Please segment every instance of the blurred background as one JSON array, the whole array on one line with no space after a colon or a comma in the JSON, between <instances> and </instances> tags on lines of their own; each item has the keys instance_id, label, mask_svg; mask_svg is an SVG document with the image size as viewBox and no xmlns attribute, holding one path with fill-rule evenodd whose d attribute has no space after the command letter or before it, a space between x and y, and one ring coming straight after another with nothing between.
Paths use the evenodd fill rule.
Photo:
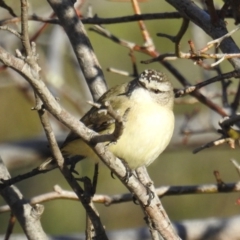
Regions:
<instances>
[{"instance_id":1,"label":"blurred background","mask_svg":"<svg viewBox=\"0 0 240 240\"><path fill-rule=\"evenodd\" d=\"M147 169L156 187L164 185L194 185L212 183L216 182L212 171L218 170L224 182L237 182L240 178L229 159L233 158L239 161L239 145L234 151L226 144L205 150L195 155L191 152L198 146L219 137L216 130L218 121L221 117L190 97L186 97L176 100L175 108L176 124L174 135L171 143L167 150ZM34 99L32 89L23 78L12 70L1 66L0 79L0 153L12 176L24 173L39 165L47 156L49 152L48 145L36 112L31 110L34 105ZM48 24L40 31L40 35L35 40L39 56L42 78L63 107L79 118L91 107L86 103L91 97L85 84L67 37L60 26ZM180 221L184 219L194 219L212 217L229 217L239 213L239 207L236 203L240 193L229 193L225 194L209 194L177 196L167 196L162 199L164 206L172 221ZM45 210L42 216L42 223L46 232L50 234L65 234L85 231L85 212L78 201L64 200L54 200L44 204ZM132 73L132 64L129 55L129 50L89 30L91 24L86 24L85 27L99 61L102 67L109 87L128 81L132 78L123 76L107 71L107 68L111 67ZM106 207L100 204L96 205L106 229L111 230L123 228L131 228L145 225L140 207L130 202ZM26 199L52 191L54 185L58 184L64 189L70 189L57 169L46 174L29 179L17 184ZM82 15L86 17L90 5L93 13L103 18L117 17L134 14L131 3L127 1L85 0L79 11ZM166 38L157 37L155 33L165 33L171 35L176 35L181 25L181 19L172 19L144 21L158 52L163 53L174 52L174 44ZM185 78L193 84L216 75L215 71L204 71L190 60L179 59L170 62ZM144 44L142 36L137 22L104 25L111 33L120 38L140 45ZM126 193L127 189L116 179L111 178L110 171L101 163L97 194L115 194ZM197 49L203 48L211 39L200 29L191 23L189 29L182 39L180 47L182 52L189 52L188 40L193 40ZM139 3L142 13L175 12L173 8L164 1L152 0L148 0ZM151 68L166 72L170 78L175 88L181 88L180 84L160 63L153 63L146 66L139 61L151 59L142 53L134 53L139 73L146 68ZM15 49L21 49L20 41L7 31L0 31L0 45L14 54ZM30 0L30 15L35 14L44 18L51 17L52 11L47 2ZM84 161L76 166L80 176L92 176L94 167L92 161ZM57 137L60 142L67 136L68 130L51 117L52 123ZM220 83L215 83L201 91L207 96L214 96L220 93ZM43 26L42 22L29 21L29 32L31 37L35 36ZM6 231L9 217L9 213L2 213L0 217L0 235ZM20 5L19 1L10 0L6 2L20 17ZM223 72L232 71L232 66L225 60L220 66ZM1 20L12 18L8 11L0 8ZM230 30L235 29L234 20L228 18L226 27ZM20 31L20 22L10 22L9 26ZM234 92L237 84L233 81L228 92ZM180 132L190 132L198 131L200 134L191 134L187 137ZM18 224L13 232L23 232ZM221 104L221 98L211 98L215 102ZM240 39L238 32L233 35L234 40ZM222 1L214 1L217 5L222 6ZM0 205L5 205L4 201L0 197ZM186 116L192 116L189 122L186 121ZM189 103L185 105L184 100Z\"/></svg>"}]
</instances>

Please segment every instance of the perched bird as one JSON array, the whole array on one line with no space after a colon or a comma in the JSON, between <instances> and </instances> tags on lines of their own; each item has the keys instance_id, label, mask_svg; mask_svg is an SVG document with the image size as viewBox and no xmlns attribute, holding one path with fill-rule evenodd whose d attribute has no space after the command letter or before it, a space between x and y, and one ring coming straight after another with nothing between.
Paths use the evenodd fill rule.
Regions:
<instances>
[{"instance_id":1,"label":"perched bird","mask_svg":"<svg viewBox=\"0 0 240 240\"><path fill-rule=\"evenodd\" d=\"M100 109L94 106L82 117L81 121L89 128L101 134L113 133L116 121L105 111L103 111L103 103L108 102L114 111L116 111L120 116L124 116L124 128L122 134L116 142L112 143L106 142L106 147L117 157L126 162L131 169L135 169L141 166L148 166L162 153L169 143L173 133L174 127L174 118L173 109L174 97L173 88L168 78L164 73L153 70L146 70L130 82L112 88L105 93L98 101L101 107ZM65 157L80 156L82 158L88 157L93 158L97 157L93 150L75 133L70 132L60 149ZM46 169L48 165L54 164L53 160L49 158L47 161L40 165L40 169Z\"/></svg>"}]
</instances>

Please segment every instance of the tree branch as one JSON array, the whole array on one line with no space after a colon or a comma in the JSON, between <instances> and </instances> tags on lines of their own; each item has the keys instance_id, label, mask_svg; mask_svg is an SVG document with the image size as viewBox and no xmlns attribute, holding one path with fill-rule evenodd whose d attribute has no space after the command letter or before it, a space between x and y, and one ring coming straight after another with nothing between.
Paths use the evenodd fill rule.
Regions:
<instances>
[{"instance_id":1,"label":"tree branch","mask_svg":"<svg viewBox=\"0 0 240 240\"><path fill-rule=\"evenodd\" d=\"M86 81L88 85L94 100L95 101L107 90L106 81L105 81L101 67L95 55L94 51L90 42L87 36L86 32L82 23L78 17L74 8L70 0L60 0L62 1L55 0L47 0L53 9L59 19L61 25L64 29L70 41L77 58L80 67L82 71Z\"/></svg>"},{"instance_id":2,"label":"tree branch","mask_svg":"<svg viewBox=\"0 0 240 240\"><path fill-rule=\"evenodd\" d=\"M48 238L44 232L41 225L40 220L40 218L44 210L44 208L42 205L36 204L33 206L28 203L24 198L20 191L14 186L10 186L3 189L0 189L0 193L8 205L10 206L11 210L18 220L28 239L37 240L47 240ZM8 172L3 163L2 159L0 159L0 179L9 179L10 177L9 173Z\"/></svg>"},{"instance_id":3,"label":"tree branch","mask_svg":"<svg viewBox=\"0 0 240 240\"><path fill-rule=\"evenodd\" d=\"M210 36L214 39L220 38L221 37L228 33L225 24L223 20L219 19L219 21L217 25L213 25L211 21L211 19L208 13L198 7L193 1L187 0L177 1L179 0L166 0L166 1L178 10L180 14L184 15L183 16L191 21L197 25L202 29ZM240 53L239 49L233 40L230 37L225 39L224 40L221 44L220 47L223 53L229 53L227 54L236 53ZM233 59L228 59L229 61L233 66L235 70L239 71L240 69L240 59L238 58L231 58Z\"/></svg>"}]
</instances>

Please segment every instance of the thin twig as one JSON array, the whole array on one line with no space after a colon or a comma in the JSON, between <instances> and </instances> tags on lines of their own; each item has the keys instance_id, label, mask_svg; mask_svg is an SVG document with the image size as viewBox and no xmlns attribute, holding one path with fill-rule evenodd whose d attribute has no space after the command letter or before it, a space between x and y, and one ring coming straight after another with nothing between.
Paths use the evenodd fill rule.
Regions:
<instances>
[{"instance_id":1,"label":"thin twig","mask_svg":"<svg viewBox=\"0 0 240 240\"><path fill-rule=\"evenodd\" d=\"M123 76L132 77L137 77L132 74L126 71L120 70L115 68L109 67L111 68L107 68L107 71L118 74Z\"/></svg>"},{"instance_id":2,"label":"thin twig","mask_svg":"<svg viewBox=\"0 0 240 240\"><path fill-rule=\"evenodd\" d=\"M152 50L152 52L155 48L154 44L147 29L145 24L143 20L139 20L138 23L140 30L141 31L144 42L144 44L143 45L150 50ZM137 0L131 0L134 12L136 13L134 14L140 15L141 13L139 5Z\"/></svg>"},{"instance_id":3,"label":"thin twig","mask_svg":"<svg viewBox=\"0 0 240 240\"><path fill-rule=\"evenodd\" d=\"M16 37L21 38L21 36L17 31L13 29L8 26L0 26L0 30L3 30L8 31L16 36Z\"/></svg>"},{"instance_id":4,"label":"thin twig","mask_svg":"<svg viewBox=\"0 0 240 240\"><path fill-rule=\"evenodd\" d=\"M218 47L224 39L228 38L229 37L234 33L240 29L240 25L238 25L237 28L234 29L228 33L221 37L217 39L211 41L207 43L207 48L202 49L201 52L203 52L207 49L211 48L212 46L216 45L216 47Z\"/></svg>"},{"instance_id":5,"label":"thin twig","mask_svg":"<svg viewBox=\"0 0 240 240\"><path fill-rule=\"evenodd\" d=\"M4 0L1 0L0 3L0 7L1 7L7 10L11 16L12 15L13 17L17 17L17 16L11 7L10 7L6 4Z\"/></svg>"},{"instance_id":6,"label":"thin twig","mask_svg":"<svg viewBox=\"0 0 240 240\"><path fill-rule=\"evenodd\" d=\"M27 0L21 0L21 35L22 45L24 49L26 56L30 57L31 58L32 57L32 53L31 46L28 33L28 4ZM28 60L31 61L30 59Z\"/></svg>"},{"instance_id":7,"label":"thin twig","mask_svg":"<svg viewBox=\"0 0 240 240\"><path fill-rule=\"evenodd\" d=\"M233 112L236 112L239 106L240 96L240 83L239 81L238 85L236 94L235 94L233 102L231 104L231 108Z\"/></svg>"},{"instance_id":8,"label":"thin twig","mask_svg":"<svg viewBox=\"0 0 240 240\"><path fill-rule=\"evenodd\" d=\"M136 77L140 75L139 74L137 67L137 63L136 58L134 54L134 51L130 50L129 56L130 56L132 64L132 67L133 71L131 72L133 72L132 76Z\"/></svg>"},{"instance_id":9,"label":"thin twig","mask_svg":"<svg viewBox=\"0 0 240 240\"><path fill-rule=\"evenodd\" d=\"M195 85L189 86L184 89L178 90L175 93L175 97L181 97L187 94L192 93L197 90L203 87L213 83L221 80L224 79L235 77L236 78L240 76L240 73L236 72L238 71L232 71L212 78L205 81L199 83Z\"/></svg>"},{"instance_id":10,"label":"thin twig","mask_svg":"<svg viewBox=\"0 0 240 240\"><path fill-rule=\"evenodd\" d=\"M205 144L193 150L194 155L195 154L207 148L208 148L221 145L222 144L227 143L229 144L231 148L235 148L234 141L232 138L226 137L223 136L218 139Z\"/></svg>"},{"instance_id":11,"label":"thin twig","mask_svg":"<svg viewBox=\"0 0 240 240\"><path fill-rule=\"evenodd\" d=\"M211 18L211 22L212 24L217 26L219 23L219 18L216 12L214 5L213 0L205 0L205 3L208 9L209 14Z\"/></svg>"},{"instance_id":12,"label":"thin twig","mask_svg":"<svg viewBox=\"0 0 240 240\"><path fill-rule=\"evenodd\" d=\"M180 30L179 31L175 37L174 36L175 46L175 54L179 57L181 56L180 47L180 42L183 36L186 32L188 28L189 24L189 20L185 18L183 18L183 19Z\"/></svg>"},{"instance_id":13,"label":"thin twig","mask_svg":"<svg viewBox=\"0 0 240 240\"><path fill-rule=\"evenodd\" d=\"M240 166L238 162L234 159L230 159L230 160L235 167L237 171L239 176L240 176Z\"/></svg>"},{"instance_id":14,"label":"thin twig","mask_svg":"<svg viewBox=\"0 0 240 240\"><path fill-rule=\"evenodd\" d=\"M194 194L208 194L227 193L240 192L240 182L236 182L234 183L225 183L223 187L219 190L218 184L207 184L197 185L165 186L157 187L156 190L157 196L162 198L163 197L170 196ZM54 186L54 191L42 194L29 199L28 202L32 205L43 203L50 201L61 199L79 201L77 195L72 191L62 189L59 185ZM114 204L118 204L126 202L132 202L132 193L122 193L124 194L109 195L99 194L95 194L93 198L93 203L103 204L106 206L110 206ZM10 211L9 205L4 205L0 207L0 214Z\"/></svg>"},{"instance_id":15,"label":"thin twig","mask_svg":"<svg viewBox=\"0 0 240 240\"><path fill-rule=\"evenodd\" d=\"M9 220L7 229L6 234L4 240L9 240L16 222L16 218L11 212L10 217L10 219Z\"/></svg>"},{"instance_id":16,"label":"thin twig","mask_svg":"<svg viewBox=\"0 0 240 240\"><path fill-rule=\"evenodd\" d=\"M136 15L138 14L133 15L111 18L101 18L95 15L94 17L82 18L81 21L85 24L114 24L128 22L132 22L142 20L147 20L168 19L178 19L183 17L177 12L167 12L165 13L156 13L146 14ZM47 23L52 24L60 24L59 20L55 18L54 19L50 18L46 18L36 15L38 14L34 14L29 16L28 15L28 20ZM20 17L13 17L15 18L11 18L0 20L0 25L5 25L7 24L20 22Z\"/></svg>"},{"instance_id":17,"label":"thin twig","mask_svg":"<svg viewBox=\"0 0 240 240\"><path fill-rule=\"evenodd\" d=\"M180 57L181 57L181 53L182 54L180 50L180 42L183 36L187 30L189 25L189 20L185 18L184 17L180 29L176 36L170 36L165 34L159 33L158 32L157 36L166 37L170 39L171 41L175 43L175 56ZM156 60L168 60L165 56L162 59L163 54L156 58ZM173 55L174 54L170 54L168 55ZM167 54L164 55L166 55L167 57Z\"/></svg>"}]
</instances>

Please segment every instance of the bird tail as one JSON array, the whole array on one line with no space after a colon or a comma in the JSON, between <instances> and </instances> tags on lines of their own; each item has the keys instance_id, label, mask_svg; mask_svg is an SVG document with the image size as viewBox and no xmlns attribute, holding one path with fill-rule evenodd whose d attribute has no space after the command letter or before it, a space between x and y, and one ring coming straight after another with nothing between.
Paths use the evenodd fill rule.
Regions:
<instances>
[{"instance_id":1,"label":"bird tail","mask_svg":"<svg viewBox=\"0 0 240 240\"><path fill-rule=\"evenodd\" d=\"M47 158L38 168L38 170L43 171L49 171L54 169L57 168L57 165L55 160L51 157Z\"/></svg>"},{"instance_id":2,"label":"bird tail","mask_svg":"<svg viewBox=\"0 0 240 240\"><path fill-rule=\"evenodd\" d=\"M49 171L54 169L58 167L56 162L54 158L52 157L50 157L46 159L38 168L39 171ZM85 158L84 156L79 156L79 155L71 157L63 155L65 162L68 165L70 165L70 170L74 171L75 166L77 163Z\"/></svg>"}]
</instances>

